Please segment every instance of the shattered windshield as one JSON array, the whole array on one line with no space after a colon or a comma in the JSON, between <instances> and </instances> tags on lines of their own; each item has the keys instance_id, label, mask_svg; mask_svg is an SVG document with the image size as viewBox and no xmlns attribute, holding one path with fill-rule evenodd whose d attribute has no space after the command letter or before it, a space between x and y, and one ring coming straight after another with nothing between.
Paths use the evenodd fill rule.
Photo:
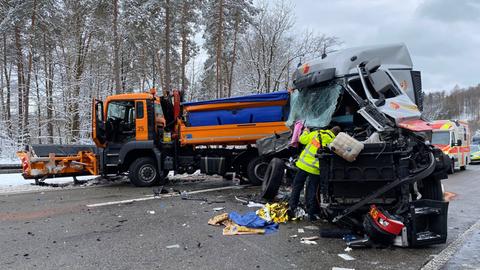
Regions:
<instances>
[{"instance_id":1,"label":"shattered windshield","mask_svg":"<svg viewBox=\"0 0 480 270\"><path fill-rule=\"evenodd\" d=\"M329 125L336 107L338 98L343 89L341 85L340 85L335 82L329 83L331 84L305 89L301 89L293 92L291 96L291 103L290 113L286 124L289 126L293 125L298 120L303 121L305 126L312 127L324 127Z\"/></svg>"}]
</instances>

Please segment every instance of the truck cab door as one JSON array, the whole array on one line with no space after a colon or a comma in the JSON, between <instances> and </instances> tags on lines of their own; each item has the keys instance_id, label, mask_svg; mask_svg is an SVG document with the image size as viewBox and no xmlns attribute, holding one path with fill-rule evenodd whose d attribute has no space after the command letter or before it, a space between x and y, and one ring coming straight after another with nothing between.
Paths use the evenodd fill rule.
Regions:
<instances>
[{"instance_id":1,"label":"truck cab door","mask_svg":"<svg viewBox=\"0 0 480 270\"><path fill-rule=\"evenodd\" d=\"M98 147L104 147L106 142L106 131L104 115L103 102L99 100L95 99L94 99L92 103L92 138L95 143Z\"/></svg>"}]
</instances>

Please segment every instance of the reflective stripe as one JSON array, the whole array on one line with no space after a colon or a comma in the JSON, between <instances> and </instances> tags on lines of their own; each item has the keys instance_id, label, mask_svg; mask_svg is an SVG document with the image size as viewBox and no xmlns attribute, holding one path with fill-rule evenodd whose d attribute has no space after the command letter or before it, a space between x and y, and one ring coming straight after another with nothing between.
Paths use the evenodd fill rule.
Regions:
<instances>
[{"instance_id":1,"label":"reflective stripe","mask_svg":"<svg viewBox=\"0 0 480 270\"><path fill-rule=\"evenodd\" d=\"M302 164L306 165L307 166L315 169L319 169L317 166L313 165L310 164L305 161L304 159L300 158L299 161L303 163Z\"/></svg>"}]
</instances>

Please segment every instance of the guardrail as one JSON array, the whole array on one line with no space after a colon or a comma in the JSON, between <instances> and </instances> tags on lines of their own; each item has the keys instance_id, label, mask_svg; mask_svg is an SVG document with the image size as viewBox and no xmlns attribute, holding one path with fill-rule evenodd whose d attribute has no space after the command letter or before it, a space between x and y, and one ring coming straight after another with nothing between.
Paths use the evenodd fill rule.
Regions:
<instances>
[{"instance_id":1,"label":"guardrail","mask_svg":"<svg viewBox=\"0 0 480 270\"><path fill-rule=\"evenodd\" d=\"M0 174L4 174L21 173L22 171L21 164L0 164Z\"/></svg>"}]
</instances>

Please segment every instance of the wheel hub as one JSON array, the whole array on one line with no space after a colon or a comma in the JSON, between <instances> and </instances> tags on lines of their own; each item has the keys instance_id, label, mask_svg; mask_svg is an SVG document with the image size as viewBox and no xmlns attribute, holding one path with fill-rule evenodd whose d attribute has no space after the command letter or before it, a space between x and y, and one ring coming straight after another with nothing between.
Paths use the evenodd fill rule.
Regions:
<instances>
[{"instance_id":1,"label":"wheel hub","mask_svg":"<svg viewBox=\"0 0 480 270\"><path fill-rule=\"evenodd\" d=\"M142 180L146 182L151 182L155 179L156 175L156 170L150 165L145 165L141 167L139 171L139 175Z\"/></svg>"}]
</instances>

